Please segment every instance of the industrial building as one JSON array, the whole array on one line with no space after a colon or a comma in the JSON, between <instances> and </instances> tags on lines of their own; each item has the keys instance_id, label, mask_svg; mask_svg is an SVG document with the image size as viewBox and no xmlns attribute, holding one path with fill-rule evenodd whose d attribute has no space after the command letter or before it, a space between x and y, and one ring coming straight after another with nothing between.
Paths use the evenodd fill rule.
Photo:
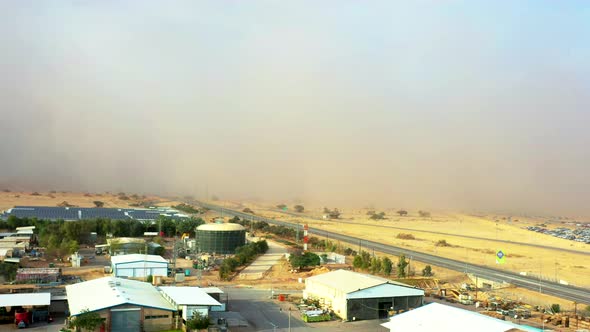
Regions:
<instances>
[{"instance_id":1,"label":"industrial building","mask_svg":"<svg viewBox=\"0 0 590 332\"><path fill-rule=\"evenodd\" d=\"M104 320L104 327L100 330L115 332L137 332L144 331L148 332L165 330L174 328L174 314L178 309L165 299L155 287L149 283L113 277L106 277L66 286L70 315L74 317L81 314L85 310L99 313Z\"/></svg>"},{"instance_id":2,"label":"industrial building","mask_svg":"<svg viewBox=\"0 0 590 332\"><path fill-rule=\"evenodd\" d=\"M56 282L60 280L61 276L61 269L57 268L18 268L16 275L16 283L47 283Z\"/></svg>"},{"instance_id":3,"label":"industrial building","mask_svg":"<svg viewBox=\"0 0 590 332\"><path fill-rule=\"evenodd\" d=\"M162 257L155 255L133 254L126 255L112 256L111 259L111 268L114 277L136 277L141 278L149 275L156 276L167 276L168 266L168 261Z\"/></svg>"},{"instance_id":4,"label":"industrial building","mask_svg":"<svg viewBox=\"0 0 590 332\"><path fill-rule=\"evenodd\" d=\"M176 307L184 321L191 319L196 312L200 313L203 316L209 316L209 312L212 306L220 306L221 304L202 289L198 287L184 287L162 286L159 289L164 298L165 298Z\"/></svg>"},{"instance_id":5,"label":"industrial building","mask_svg":"<svg viewBox=\"0 0 590 332\"><path fill-rule=\"evenodd\" d=\"M387 318L389 312L393 311L397 312L403 310L420 307L423 303L424 291L415 287L367 274L363 274L345 270L337 270L305 279L305 289L303 295L304 299L317 299L324 308L330 309L343 320L361 320Z\"/></svg>"},{"instance_id":6,"label":"industrial building","mask_svg":"<svg viewBox=\"0 0 590 332\"><path fill-rule=\"evenodd\" d=\"M36 322L47 321L49 316L49 307L51 300L51 293L25 293L21 294L0 294L0 308L9 308L8 314L14 315L14 322L17 324L24 324L24 328Z\"/></svg>"},{"instance_id":7,"label":"industrial building","mask_svg":"<svg viewBox=\"0 0 590 332\"><path fill-rule=\"evenodd\" d=\"M437 303L432 303L419 308L391 317L389 322L380 325L387 328L392 332L404 332L408 331L419 332L444 331L454 331L459 332L464 331L493 332L524 331L542 331L525 325L519 325L470 311Z\"/></svg>"},{"instance_id":8,"label":"industrial building","mask_svg":"<svg viewBox=\"0 0 590 332\"><path fill-rule=\"evenodd\" d=\"M241 225L233 223L211 223L198 226L196 230L196 238L200 252L206 253L225 254L233 254L238 247L245 245L246 241L246 229Z\"/></svg>"},{"instance_id":9,"label":"industrial building","mask_svg":"<svg viewBox=\"0 0 590 332\"><path fill-rule=\"evenodd\" d=\"M149 250L149 246L145 239L140 238L122 237L117 238L111 238L107 239L107 245L96 245L95 248L108 248L110 255L114 256L117 255L136 254L141 253L145 254Z\"/></svg>"}]
</instances>

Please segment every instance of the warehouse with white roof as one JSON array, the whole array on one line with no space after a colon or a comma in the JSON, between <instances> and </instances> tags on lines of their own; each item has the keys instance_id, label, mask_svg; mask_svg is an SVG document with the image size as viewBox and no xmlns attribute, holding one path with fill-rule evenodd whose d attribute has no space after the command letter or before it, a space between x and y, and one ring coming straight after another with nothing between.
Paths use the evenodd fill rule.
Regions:
<instances>
[{"instance_id":1,"label":"warehouse with white roof","mask_svg":"<svg viewBox=\"0 0 590 332\"><path fill-rule=\"evenodd\" d=\"M437 303L432 303L422 307L392 317L389 322L381 324L383 327L387 328L392 332L404 332L408 331L419 332L444 331L464 332L473 331L483 332L540 331L542 330L523 325L518 325L474 312Z\"/></svg>"},{"instance_id":2,"label":"warehouse with white roof","mask_svg":"<svg viewBox=\"0 0 590 332\"><path fill-rule=\"evenodd\" d=\"M389 311L400 311L419 307L423 304L424 290L376 276L344 270L337 270L305 279L305 289L303 295L304 299L317 299L324 307L332 310L337 315L345 320L358 320L387 318Z\"/></svg>"},{"instance_id":3,"label":"warehouse with white roof","mask_svg":"<svg viewBox=\"0 0 590 332\"><path fill-rule=\"evenodd\" d=\"M145 282L112 277L105 277L76 284L66 286L70 315L74 317L79 315L86 310L90 312L98 312L104 320L104 327L105 331L120 332L160 331L173 328L174 322L173 318L177 308L164 298L154 286Z\"/></svg>"},{"instance_id":4,"label":"warehouse with white roof","mask_svg":"<svg viewBox=\"0 0 590 332\"><path fill-rule=\"evenodd\" d=\"M202 289L198 287L185 287L161 286L159 289L163 296L165 298L176 307L184 321L191 319L196 312L197 312L203 316L209 316L209 311L212 306L220 306L221 304Z\"/></svg>"},{"instance_id":5,"label":"warehouse with white roof","mask_svg":"<svg viewBox=\"0 0 590 332\"><path fill-rule=\"evenodd\" d=\"M113 276L118 277L134 277L141 278L149 276L147 275L158 276L167 276L168 270L168 261L162 257L157 255L133 254L126 255L111 256L111 264Z\"/></svg>"}]
</instances>

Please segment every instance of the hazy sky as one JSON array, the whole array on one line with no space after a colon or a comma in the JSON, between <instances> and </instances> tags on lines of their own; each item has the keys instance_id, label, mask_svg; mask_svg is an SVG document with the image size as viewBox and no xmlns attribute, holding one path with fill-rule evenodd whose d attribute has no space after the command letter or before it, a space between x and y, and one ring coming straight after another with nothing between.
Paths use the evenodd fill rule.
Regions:
<instances>
[{"instance_id":1,"label":"hazy sky","mask_svg":"<svg viewBox=\"0 0 590 332\"><path fill-rule=\"evenodd\" d=\"M415 208L529 212L590 216L590 4L586 1L523 1L515 2L435 1L36 1L0 1L0 185L31 189L107 190L204 195L206 191L224 198L299 199L335 207L344 204Z\"/></svg>"}]
</instances>

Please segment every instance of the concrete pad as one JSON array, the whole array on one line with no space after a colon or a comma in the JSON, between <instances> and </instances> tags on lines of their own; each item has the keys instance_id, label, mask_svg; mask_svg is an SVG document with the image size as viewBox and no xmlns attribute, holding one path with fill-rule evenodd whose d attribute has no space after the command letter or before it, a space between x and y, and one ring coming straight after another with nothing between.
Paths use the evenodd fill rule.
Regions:
<instances>
[{"instance_id":1,"label":"concrete pad","mask_svg":"<svg viewBox=\"0 0 590 332\"><path fill-rule=\"evenodd\" d=\"M288 252L287 248L273 241L267 240L269 247L268 251L263 255L258 258L241 272L238 276L238 279L243 279L254 280L263 278L264 274L274 265L278 263L283 256Z\"/></svg>"}]
</instances>

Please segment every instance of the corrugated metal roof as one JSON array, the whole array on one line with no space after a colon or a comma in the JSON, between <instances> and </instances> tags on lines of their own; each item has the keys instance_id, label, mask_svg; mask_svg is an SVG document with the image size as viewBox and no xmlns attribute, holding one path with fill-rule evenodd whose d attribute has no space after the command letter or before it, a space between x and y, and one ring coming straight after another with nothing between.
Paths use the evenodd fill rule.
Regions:
<instances>
[{"instance_id":1,"label":"corrugated metal roof","mask_svg":"<svg viewBox=\"0 0 590 332\"><path fill-rule=\"evenodd\" d=\"M474 312L445 305L437 303L432 303L422 307L397 315L393 316L390 321L381 325L390 329L390 332L407 331L421 332L440 331L452 331L505 332L517 328L524 331L539 331L541 330L521 325L517 325Z\"/></svg>"},{"instance_id":2,"label":"corrugated metal roof","mask_svg":"<svg viewBox=\"0 0 590 332\"><path fill-rule=\"evenodd\" d=\"M214 299L209 295L201 288L197 287L182 287L166 286L162 286L158 289L165 294L171 299L178 305L194 305L213 306L217 306L222 305Z\"/></svg>"},{"instance_id":3,"label":"corrugated metal roof","mask_svg":"<svg viewBox=\"0 0 590 332\"><path fill-rule=\"evenodd\" d=\"M337 270L307 278L306 283L309 281L311 282L323 284L331 288L337 289L345 293L349 293L387 283L400 286L409 287L413 287L408 285L368 274L364 274L346 270Z\"/></svg>"},{"instance_id":4,"label":"corrugated metal roof","mask_svg":"<svg viewBox=\"0 0 590 332\"><path fill-rule=\"evenodd\" d=\"M393 297L416 296L424 296L424 290L418 288L414 288L410 286L402 286L395 284L387 283L375 286L348 293L346 297L348 299L373 298L384 297Z\"/></svg>"},{"instance_id":5,"label":"corrugated metal roof","mask_svg":"<svg viewBox=\"0 0 590 332\"><path fill-rule=\"evenodd\" d=\"M222 294L224 293L220 288L216 287L203 287L202 290L209 294Z\"/></svg>"},{"instance_id":6,"label":"corrugated metal roof","mask_svg":"<svg viewBox=\"0 0 590 332\"><path fill-rule=\"evenodd\" d=\"M72 285L66 286L67 297L70 310L72 316L80 314L82 310L87 309L92 312L124 304L128 304L146 307L156 308L169 311L174 311L177 309L166 300L154 286L149 283L144 282L113 277L105 277Z\"/></svg>"},{"instance_id":7,"label":"corrugated metal roof","mask_svg":"<svg viewBox=\"0 0 590 332\"><path fill-rule=\"evenodd\" d=\"M141 262L145 261L150 262L155 262L168 263L166 259L158 255L133 254L126 255L111 256L111 262L114 264L118 264L136 262L140 261Z\"/></svg>"},{"instance_id":8,"label":"corrugated metal roof","mask_svg":"<svg viewBox=\"0 0 590 332\"><path fill-rule=\"evenodd\" d=\"M246 229L241 225L233 223L209 223L207 224L203 224L197 227L197 230L201 231L205 230L206 231L241 231Z\"/></svg>"},{"instance_id":9,"label":"corrugated metal roof","mask_svg":"<svg viewBox=\"0 0 590 332\"><path fill-rule=\"evenodd\" d=\"M4 294L0 295L0 307L13 306L39 306L50 305L51 297L51 293L22 293L20 294Z\"/></svg>"}]
</instances>

